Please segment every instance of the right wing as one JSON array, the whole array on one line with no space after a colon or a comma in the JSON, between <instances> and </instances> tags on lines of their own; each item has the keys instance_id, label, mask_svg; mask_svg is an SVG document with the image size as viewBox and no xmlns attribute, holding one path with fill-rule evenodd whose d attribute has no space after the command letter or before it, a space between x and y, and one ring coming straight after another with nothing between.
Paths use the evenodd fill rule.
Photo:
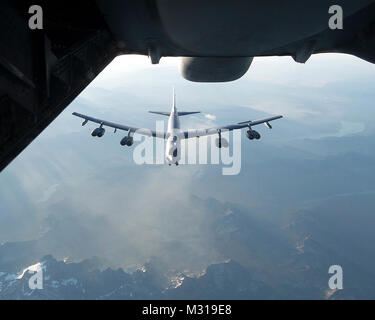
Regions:
<instances>
[{"instance_id":1,"label":"right wing","mask_svg":"<svg viewBox=\"0 0 375 320\"><path fill-rule=\"evenodd\" d=\"M197 137L212 135L218 134L219 132L226 131L231 131L248 127L250 127L261 124L265 124L268 128L272 128L269 122L282 118L284 117L280 115L277 116L275 116L259 120L242 122L235 124L220 127L197 129L192 129L182 132L182 137L183 139L187 139Z\"/></svg>"},{"instance_id":2,"label":"right wing","mask_svg":"<svg viewBox=\"0 0 375 320\"><path fill-rule=\"evenodd\" d=\"M113 128L117 130L122 130L147 136L150 136L165 139L166 137L166 132L155 131L150 129L144 128L139 128L126 125L118 124L104 120L99 119L78 113L74 112L73 115L78 117L84 119L83 125L90 121L98 124L102 126L105 126Z\"/></svg>"}]
</instances>

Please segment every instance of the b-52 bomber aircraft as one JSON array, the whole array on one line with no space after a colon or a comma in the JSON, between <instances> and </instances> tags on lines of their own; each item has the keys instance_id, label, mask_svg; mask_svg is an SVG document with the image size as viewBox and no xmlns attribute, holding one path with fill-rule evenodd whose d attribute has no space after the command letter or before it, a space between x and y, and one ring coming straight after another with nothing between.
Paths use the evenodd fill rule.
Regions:
<instances>
[{"instance_id":1,"label":"b-52 bomber aircraft","mask_svg":"<svg viewBox=\"0 0 375 320\"><path fill-rule=\"evenodd\" d=\"M130 147L134 144L134 140L131 135L135 133L148 136L165 139L167 140L165 153L165 157L169 165L173 164L178 165L180 159L181 141L183 139L195 138L203 136L214 135L219 135L215 142L218 148L227 147L228 143L222 136L222 131L230 131L244 128L248 128L246 135L249 140L259 140L262 136L257 132L251 128L256 125L265 124L269 129L273 129L269 122L284 117L280 115L253 121L247 121L220 127L201 129L197 129L181 130L179 118L181 116L196 114L201 112L196 111L192 112L185 112L177 111L175 90L173 90L173 103L171 112L148 111L151 113L165 116L169 116L167 131L156 131L145 128L139 128L115 123L74 112L73 115L84 119L82 126L86 125L90 121L101 125L92 131L91 136L101 138L105 133L105 126L115 129L115 131L120 130L128 131L128 135L123 138L119 144Z\"/></svg>"},{"instance_id":2,"label":"b-52 bomber aircraft","mask_svg":"<svg viewBox=\"0 0 375 320\"><path fill-rule=\"evenodd\" d=\"M94 79L117 56L132 54L149 56L152 63L157 65L163 57L180 57L180 73L185 79L196 82L225 82L239 79L251 69L251 64L257 57L276 56L288 56L298 63L306 63L312 55L324 53L341 53L353 55L375 64L375 0L238 0L234 1L220 0L191 1L187 0L82 0L77 1L25 0L2 0L0 4L0 172L54 120Z\"/></svg>"}]
</instances>

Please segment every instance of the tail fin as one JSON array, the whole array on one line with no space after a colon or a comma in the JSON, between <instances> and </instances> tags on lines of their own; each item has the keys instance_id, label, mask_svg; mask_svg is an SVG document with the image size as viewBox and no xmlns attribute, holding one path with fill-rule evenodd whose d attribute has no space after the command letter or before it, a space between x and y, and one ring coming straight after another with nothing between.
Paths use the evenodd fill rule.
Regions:
<instances>
[{"instance_id":1,"label":"tail fin","mask_svg":"<svg viewBox=\"0 0 375 320\"><path fill-rule=\"evenodd\" d=\"M173 106L176 106L176 91L174 86L173 89Z\"/></svg>"},{"instance_id":2,"label":"tail fin","mask_svg":"<svg viewBox=\"0 0 375 320\"><path fill-rule=\"evenodd\" d=\"M176 94L175 87L173 87L173 99L172 112L175 113L177 112L176 98Z\"/></svg>"}]
</instances>

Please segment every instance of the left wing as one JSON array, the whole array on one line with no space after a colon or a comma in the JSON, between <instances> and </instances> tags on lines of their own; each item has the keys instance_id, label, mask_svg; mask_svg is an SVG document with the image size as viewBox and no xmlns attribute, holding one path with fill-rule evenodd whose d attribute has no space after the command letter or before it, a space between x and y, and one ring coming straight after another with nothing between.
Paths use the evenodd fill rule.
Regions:
<instances>
[{"instance_id":1,"label":"left wing","mask_svg":"<svg viewBox=\"0 0 375 320\"><path fill-rule=\"evenodd\" d=\"M118 124L104 120L99 119L78 113L74 112L73 115L78 117L84 119L83 125L90 121L98 124L101 126L105 126L113 128L116 130L120 130L129 131L133 133L135 132L142 135L166 139L166 132L156 131L150 129L144 128L140 128L119 124Z\"/></svg>"},{"instance_id":2,"label":"left wing","mask_svg":"<svg viewBox=\"0 0 375 320\"><path fill-rule=\"evenodd\" d=\"M253 126L261 124L265 124L269 129L273 129L269 122L279 119L284 117L282 115L278 115L278 116L271 117L259 120L241 122L236 124L219 127L210 128L204 129L191 129L183 132L182 137L182 139L185 139L197 137L212 135L221 133L223 131L230 131L240 129L247 127L250 128Z\"/></svg>"}]
</instances>

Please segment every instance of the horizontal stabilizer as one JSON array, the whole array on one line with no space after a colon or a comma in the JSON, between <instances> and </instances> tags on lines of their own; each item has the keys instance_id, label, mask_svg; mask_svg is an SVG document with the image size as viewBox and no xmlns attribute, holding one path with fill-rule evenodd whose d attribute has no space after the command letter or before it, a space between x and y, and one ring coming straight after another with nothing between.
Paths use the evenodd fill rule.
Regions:
<instances>
[{"instance_id":1,"label":"horizontal stabilizer","mask_svg":"<svg viewBox=\"0 0 375 320\"><path fill-rule=\"evenodd\" d=\"M165 112L153 111L149 111L149 113L161 115L168 116L170 116L170 112Z\"/></svg>"},{"instance_id":2,"label":"horizontal stabilizer","mask_svg":"<svg viewBox=\"0 0 375 320\"><path fill-rule=\"evenodd\" d=\"M153 111L149 111L149 113L161 115L168 116L170 116L170 112L165 112ZM194 112L178 112L178 116L183 116L195 114L201 113L197 111Z\"/></svg>"},{"instance_id":3,"label":"horizontal stabilizer","mask_svg":"<svg viewBox=\"0 0 375 320\"><path fill-rule=\"evenodd\" d=\"M199 111L195 111L197 112L178 112L178 116L184 116L189 115L202 113Z\"/></svg>"}]
</instances>

